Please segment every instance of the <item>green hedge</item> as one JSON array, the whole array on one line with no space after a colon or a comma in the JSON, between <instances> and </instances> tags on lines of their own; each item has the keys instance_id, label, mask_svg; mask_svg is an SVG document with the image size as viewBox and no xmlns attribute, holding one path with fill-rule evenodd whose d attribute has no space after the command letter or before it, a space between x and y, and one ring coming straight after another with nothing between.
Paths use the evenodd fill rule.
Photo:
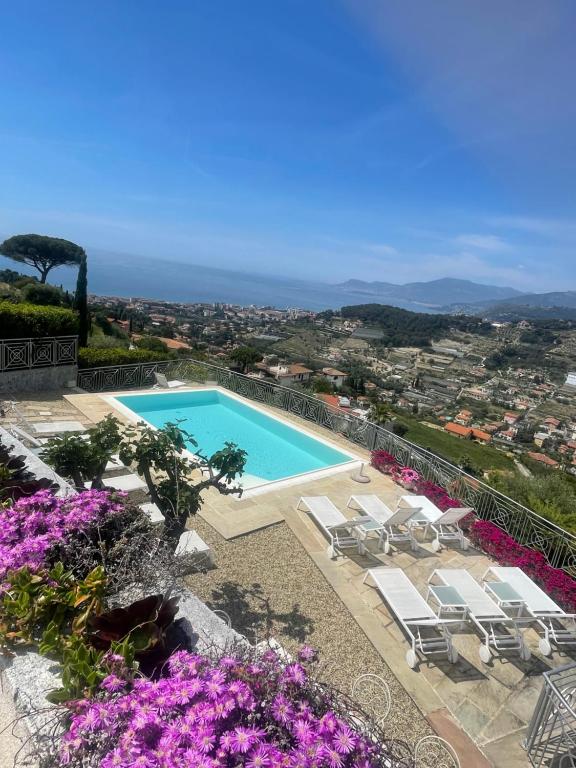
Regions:
<instances>
[{"instance_id":1,"label":"green hedge","mask_svg":"<svg viewBox=\"0 0 576 768\"><path fill-rule=\"evenodd\" d=\"M0 301L0 338L6 339L36 337L76 335L78 331L78 321L76 313L68 309L49 306L42 306L26 303L13 303L9 301Z\"/></svg>"},{"instance_id":2,"label":"green hedge","mask_svg":"<svg viewBox=\"0 0 576 768\"><path fill-rule=\"evenodd\" d=\"M167 360L167 354L164 354L142 349L131 350L120 347L116 348L98 348L88 347L79 350L78 359L79 368L93 368L109 366L149 362L163 361Z\"/></svg>"}]
</instances>

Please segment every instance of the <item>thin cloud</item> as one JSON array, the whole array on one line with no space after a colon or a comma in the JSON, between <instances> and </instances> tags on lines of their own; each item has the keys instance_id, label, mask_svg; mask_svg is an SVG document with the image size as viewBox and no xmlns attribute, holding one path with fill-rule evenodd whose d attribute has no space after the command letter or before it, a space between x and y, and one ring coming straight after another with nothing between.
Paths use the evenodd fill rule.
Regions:
<instances>
[{"instance_id":1,"label":"thin cloud","mask_svg":"<svg viewBox=\"0 0 576 768\"><path fill-rule=\"evenodd\" d=\"M455 238L454 242L459 246L472 248L495 253L512 250L512 246L502 238L496 235L486 234L464 234Z\"/></svg>"}]
</instances>

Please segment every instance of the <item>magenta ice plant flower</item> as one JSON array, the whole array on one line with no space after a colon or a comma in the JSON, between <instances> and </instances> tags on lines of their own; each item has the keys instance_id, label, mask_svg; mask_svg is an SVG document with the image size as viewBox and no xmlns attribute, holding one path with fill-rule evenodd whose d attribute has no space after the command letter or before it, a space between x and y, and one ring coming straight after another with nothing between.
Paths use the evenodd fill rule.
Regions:
<instances>
[{"instance_id":1,"label":"magenta ice plant flower","mask_svg":"<svg viewBox=\"0 0 576 768\"><path fill-rule=\"evenodd\" d=\"M371 757L377 753L372 743L355 731L351 724L330 710L299 664L286 664L279 659L254 666L237 658L234 664L214 662L206 657L181 651L172 655L160 680L139 679L123 682L117 673L109 673L95 699L74 703L69 728L61 742L60 765L77 768L89 764L95 768L176 768L188 766L203 768L353 768L365 761L365 768L380 768L387 762Z\"/></svg>"}]
</instances>

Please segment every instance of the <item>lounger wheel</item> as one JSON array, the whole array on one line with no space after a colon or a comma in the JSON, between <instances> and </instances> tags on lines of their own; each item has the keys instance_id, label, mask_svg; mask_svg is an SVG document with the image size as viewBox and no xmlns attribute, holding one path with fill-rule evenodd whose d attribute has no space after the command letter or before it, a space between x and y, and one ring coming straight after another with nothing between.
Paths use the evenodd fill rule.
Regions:
<instances>
[{"instance_id":1,"label":"lounger wheel","mask_svg":"<svg viewBox=\"0 0 576 768\"><path fill-rule=\"evenodd\" d=\"M457 663L459 656L458 650L456 648L452 647L449 652L448 656L449 662L453 664Z\"/></svg>"},{"instance_id":2,"label":"lounger wheel","mask_svg":"<svg viewBox=\"0 0 576 768\"><path fill-rule=\"evenodd\" d=\"M549 656L552 652L552 648L550 643L547 639L543 638L539 640L539 649L541 653L545 656Z\"/></svg>"},{"instance_id":3,"label":"lounger wheel","mask_svg":"<svg viewBox=\"0 0 576 768\"><path fill-rule=\"evenodd\" d=\"M391 550L391 545L389 541L385 541L383 546L383 550L385 554L389 554Z\"/></svg>"},{"instance_id":4,"label":"lounger wheel","mask_svg":"<svg viewBox=\"0 0 576 768\"><path fill-rule=\"evenodd\" d=\"M436 539L432 541L432 549L434 552L438 552L440 550L441 546L440 540Z\"/></svg>"},{"instance_id":5,"label":"lounger wheel","mask_svg":"<svg viewBox=\"0 0 576 768\"><path fill-rule=\"evenodd\" d=\"M416 652L412 649L409 649L406 653L406 661L408 665L411 669L415 668L418 660Z\"/></svg>"},{"instance_id":6,"label":"lounger wheel","mask_svg":"<svg viewBox=\"0 0 576 768\"><path fill-rule=\"evenodd\" d=\"M483 644L480 648L479 650L479 654L481 661L487 664L490 662L491 658L491 653L489 647Z\"/></svg>"},{"instance_id":7,"label":"lounger wheel","mask_svg":"<svg viewBox=\"0 0 576 768\"><path fill-rule=\"evenodd\" d=\"M528 661L531 657L531 652L529 648L523 642L520 649L520 656L523 661Z\"/></svg>"}]
</instances>

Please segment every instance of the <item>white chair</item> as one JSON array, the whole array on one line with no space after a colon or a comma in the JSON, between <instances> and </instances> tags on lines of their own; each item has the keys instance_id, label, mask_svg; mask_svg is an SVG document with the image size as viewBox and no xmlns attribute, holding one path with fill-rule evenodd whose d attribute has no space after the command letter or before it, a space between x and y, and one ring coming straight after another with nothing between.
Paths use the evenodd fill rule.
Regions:
<instances>
[{"instance_id":1,"label":"white chair","mask_svg":"<svg viewBox=\"0 0 576 768\"><path fill-rule=\"evenodd\" d=\"M460 761L453 747L444 739L435 735L422 737L417 743L414 750L414 762L415 768L460 768Z\"/></svg>"},{"instance_id":2,"label":"white chair","mask_svg":"<svg viewBox=\"0 0 576 768\"><path fill-rule=\"evenodd\" d=\"M186 382L183 382L179 380L168 380L166 376L162 373L156 372L155 371L154 376L156 383L155 388L176 388L186 386Z\"/></svg>"},{"instance_id":3,"label":"white chair","mask_svg":"<svg viewBox=\"0 0 576 768\"><path fill-rule=\"evenodd\" d=\"M485 663L489 663L491 656L490 648L494 647L497 651L508 650L518 651L522 659L526 661L530 658L531 654L518 627L517 622L506 614L491 598L466 569L437 569L432 574L429 580L430 584L438 579L443 585L453 587L463 600L467 610L466 618L473 623L484 639L479 652L480 659ZM498 626L510 628L510 632L503 632L498 630Z\"/></svg>"},{"instance_id":4,"label":"white chair","mask_svg":"<svg viewBox=\"0 0 576 768\"><path fill-rule=\"evenodd\" d=\"M360 522L368 522L370 518L365 517L348 520L327 496L315 496L313 497L300 497L296 509L301 510L303 505L306 511L317 523L329 540L328 554L333 558L337 557L338 550L355 547L359 553L363 553L365 548L360 539L352 534L354 529Z\"/></svg>"},{"instance_id":5,"label":"white chair","mask_svg":"<svg viewBox=\"0 0 576 768\"><path fill-rule=\"evenodd\" d=\"M406 652L406 660L410 668L414 668L418 660L418 652L424 656L435 654L446 655L451 663L456 663L459 654L453 645L448 626L455 621L440 619L402 570L397 568L378 567L367 571L363 582L371 581L388 605L409 638L412 647Z\"/></svg>"},{"instance_id":6,"label":"white chair","mask_svg":"<svg viewBox=\"0 0 576 768\"><path fill-rule=\"evenodd\" d=\"M539 648L542 654L546 656L551 655L553 643L559 646L576 644L576 614L568 614L553 600L526 574L519 567L501 567L493 566L488 568L483 577L486 586L490 586L487 578L489 574L498 579L500 583L508 584L521 599L528 614L539 626L544 631L544 637L539 640ZM561 624L560 620L567 621L572 624L572 628L567 628Z\"/></svg>"},{"instance_id":7,"label":"white chair","mask_svg":"<svg viewBox=\"0 0 576 768\"><path fill-rule=\"evenodd\" d=\"M366 673L359 676L355 679L351 688L351 696L360 706L365 713L380 727L387 718L390 712L392 704L392 699L389 686L383 678L377 675L370 673Z\"/></svg>"},{"instance_id":8,"label":"white chair","mask_svg":"<svg viewBox=\"0 0 576 768\"><path fill-rule=\"evenodd\" d=\"M470 513L474 511L473 508L462 507L462 508L455 507L447 510L437 519L433 522L428 523L425 528L424 536L430 528L436 535L432 543L432 550L439 551L441 547L441 541L458 541L462 550L466 550L470 544L464 533L459 526L459 522Z\"/></svg>"},{"instance_id":9,"label":"white chair","mask_svg":"<svg viewBox=\"0 0 576 768\"><path fill-rule=\"evenodd\" d=\"M372 520L365 523L358 523L356 527L358 532L366 536L370 533L377 533L379 537L379 547L383 549L386 554L390 553L392 543L409 542L412 550L416 550L418 545L414 535L412 527L408 525L408 521L417 510L411 508L398 506L394 512L376 495L368 494L364 495L354 495L350 497L347 506L352 509L359 508Z\"/></svg>"}]
</instances>

